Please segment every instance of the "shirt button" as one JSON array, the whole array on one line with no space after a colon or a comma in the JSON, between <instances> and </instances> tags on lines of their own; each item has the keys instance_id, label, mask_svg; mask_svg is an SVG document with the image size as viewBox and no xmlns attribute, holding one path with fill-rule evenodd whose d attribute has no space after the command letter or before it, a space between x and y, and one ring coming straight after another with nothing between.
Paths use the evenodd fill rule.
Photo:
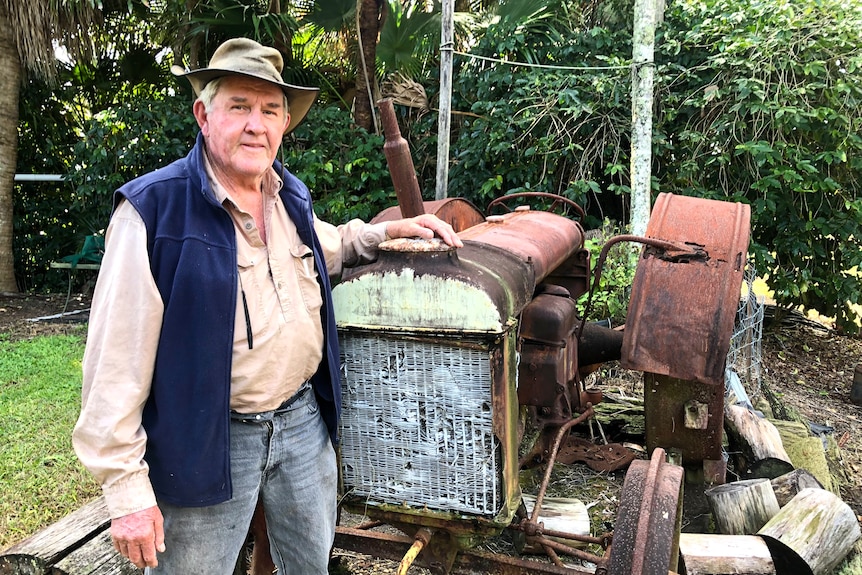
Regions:
<instances>
[{"instance_id":1,"label":"shirt button","mask_svg":"<svg viewBox=\"0 0 862 575\"><path fill-rule=\"evenodd\" d=\"M248 222L245 225L246 230L251 230L253 226L252 223Z\"/></svg>"}]
</instances>

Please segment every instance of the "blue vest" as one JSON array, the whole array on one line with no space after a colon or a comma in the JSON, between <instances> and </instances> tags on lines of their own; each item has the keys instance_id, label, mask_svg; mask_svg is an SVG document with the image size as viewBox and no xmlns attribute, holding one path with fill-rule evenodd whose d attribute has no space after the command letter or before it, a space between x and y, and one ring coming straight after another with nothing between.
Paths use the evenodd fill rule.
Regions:
<instances>
[{"instance_id":1,"label":"blue vest","mask_svg":"<svg viewBox=\"0 0 862 575\"><path fill-rule=\"evenodd\" d=\"M143 411L143 425L148 437L145 459L150 467L149 476L158 499L178 506L207 506L230 500L229 407L232 351L238 280L235 230L231 217L210 191L203 162L203 140L201 134L187 157L130 182L116 191L114 203L125 197L141 215L146 226L150 267L165 307L150 396ZM335 444L341 405L338 341L331 299L331 288L320 243L314 230L311 197L306 186L277 162L273 166L285 182L279 193L302 241L313 249L323 301L324 357L312 381L324 420Z\"/></svg>"}]
</instances>

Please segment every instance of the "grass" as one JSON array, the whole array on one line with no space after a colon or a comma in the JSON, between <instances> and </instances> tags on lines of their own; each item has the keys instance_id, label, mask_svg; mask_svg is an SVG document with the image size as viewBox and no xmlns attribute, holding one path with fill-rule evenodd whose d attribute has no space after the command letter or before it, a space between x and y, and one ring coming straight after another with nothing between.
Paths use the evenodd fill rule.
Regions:
<instances>
[{"instance_id":1,"label":"grass","mask_svg":"<svg viewBox=\"0 0 862 575\"><path fill-rule=\"evenodd\" d=\"M77 460L71 445L71 432L80 410L81 376L81 362L84 346L84 328L79 335L51 335L13 342L0 334L0 494L0 549L4 549L68 514L100 493L98 485Z\"/></svg>"}]
</instances>

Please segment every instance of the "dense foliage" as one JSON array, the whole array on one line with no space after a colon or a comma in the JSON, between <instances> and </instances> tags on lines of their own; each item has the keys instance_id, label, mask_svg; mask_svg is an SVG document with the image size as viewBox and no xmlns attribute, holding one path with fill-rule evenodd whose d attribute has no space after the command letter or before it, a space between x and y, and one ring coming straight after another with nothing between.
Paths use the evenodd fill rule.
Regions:
<instances>
[{"instance_id":1,"label":"dense foliage","mask_svg":"<svg viewBox=\"0 0 862 575\"><path fill-rule=\"evenodd\" d=\"M753 211L752 248L758 273L765 275L778 303L789 308L799 305L835 318L839 326L854 331L855 312L848 304L860 302L858 269L862 261L862 200L859 196L862 169L862 4L827 0L802 4L783 0L688 0L670 3L657 39L653 190L749 203ZM449 190L482 205L495 195L528 190L561 193L586 205L591 226L608 216L626 222L629 170L630 72L615 68L631 58L630 33L626 30L584 26L559 5L527 22L502 19L488 29L472 54L543 66L531 67L464 59L456 72L454 106L457 111ZM553 68L565 64L578 70Z\"/></svg>"},{"instance_id":2,"label":"dense foliage","mask_svg":"<svg viewBox=\"0 0 862 575\"><path fill-rule=\"evenodd\" d=\"M860 303L860 279L855 270L862 265L862 53L862 3L833 0L800 3L781 0L710 0L706 2L677 2L671 6L661 44L661 118L657 128L663 136L656 147L658 176L664 188L674 192L740 201L753 205L753 247L758 271L766 275L780 305L800 305L836 318L838 324L852 330L853 313L846 303Z\"/></svg>"},{"instance_id":3,"label":"dense foliage","mask_svg":"<svg viewBox=\"0 0 862 575\"><path fill-rule=\"evenodd\" d=\"M862 168L862 5L829 0L801 3L788 0L679 0L669 3L657 36L653 190L746 202L753 207L752 249L758 273L764 274L780 305L801 305L835 317L841 326L851 328L855 313L847 304L860 302L858 267L862 261L862 201L859 197ZM453 92L453 123L449 195L467 198L481 208L498 195L521 191L555 192L575 200L587 209L586 228L598 226L607 218L625 224L629 190L631 82L631 5L623 0L609 0L600 5L561 0L526 0L501 3L486 19L477 13L468 43L470 56L456 55ZM51 260L38 254L39 241L58 235L52 224L80 231L104 225L112 191L120 183L184 154L195 132L185 95L168 95L176 82L162 71L157 89L138 78L135 90L110 83L110 98L87 96L95 113L89 124L58 120L59 132L43 143L32 135L21 171L42 171L39 155L59 158L75 175L75 190L57 188L53 207L26 194L15 223L24 234L16 248L28 267ZM368 218L395 201L382 152L382 138L354 128L348 111L327 104L340 101L333 95L324 99L285 145L285 163L310 185L321 215L335 224L353 217ZM398 107L402 131L409 140L426 198L432 198L435 179L438 71L426 52L428 26L406 27L402 17L398 48L401 61L408 61L409 41L416 41L422 64L410 67L427 93L429 106L421 110ZM39 108L22 117L22 135L38 129ZM74 153L46 149L52 141L68 148L69 140L81 140ZM325 86L338 75L328 63L317 76ZM86 216L99 222L92 226L67 223ZM28 222L36 211L48 214L37 223ZM62 119L62 105L51 115Z\"/></svg>"},{"instance_id":4,"label":"dense foliage","mask_svg":"<svg viewBox=\"0 0 862 575\"><path fill-rule=\"evenodd\" d=\"M59 256L76 251L83 235L79 232L78 219L71 215L69 209L69 196L73 189L68 183L28 181L16 184L14 198L14 247L16 276L24 289L48 289L60 287L62 278L47 273L48 263ZM22 89L19 103L21 120L19 124L18 159L18 172L26 174L67 174L71 159L71 153L77 139L74 128L76 122L73 113L64 102L74 98L70 90L52 88L39 80L32 80Z\"/></svg>"},{"instance_id":5,"label":"dense foliage","mask_svg":"<svg viewBox=\"0 0 862 575\"><path fill-rule=\"evenodd\" d=\"M531 191L561 194L583 205L592 215L588 224L598 225L606 215L624 221L624 203L618 195L628 191L625 178L628 150L627 128L630 121L628 55L631 47L627 32L613 32L602 28L582 29L576 14L550 2L546 9L527 20L504 18L489 28L473 52L480 56L549 67L514 66L477 59L461 59L453 99L453 108L463 112L452 149L453 164L450 173L450 188L455 195L470 195L479 206L504 193Z\"/></svg>"},{"instance_id":6,"label":"dense foliage","mask_svg":"<svg viewBox=\"0 0 862 575\"><path fill-rule=\"evenodd\" d=\"M284 164L308 186L314 199L316 213L323 219L337 225L353 218L360 218L367 221L384 209L397 203L383 150L384 137L371 134L353 125L349 112L338 106L313 107L308 117L291 136L285 147Z\"/></svg>"}]
</instances>

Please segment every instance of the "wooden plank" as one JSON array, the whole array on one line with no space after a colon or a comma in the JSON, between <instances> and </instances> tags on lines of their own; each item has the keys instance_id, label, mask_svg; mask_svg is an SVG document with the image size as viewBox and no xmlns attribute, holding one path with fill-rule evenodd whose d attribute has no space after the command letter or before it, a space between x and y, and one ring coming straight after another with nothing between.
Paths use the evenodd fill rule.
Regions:
<instances>
[{"instance_id":1,"label":"wooden plank","mask_svg":"<svg viewBox=\"0 0 862 575\"><path fill-rule=\"evenodd\" d=\"M762 538L751 535L733 535L680 533L680 555L686 575L774 575L776 572L770 551Z\"/></svg>"},{"instance_id":2,"label":"wooden plank","mask_svg":"<svg viewBox=\"0 0 862 575\"><path fill-rule=\"evenodd\" d=\"M537 521L543 523L546 530L575 535L589 536L591 532L591 524L588 509L582 501L572 498L558 498L548 497L543 499L542 507ZM528 515L532 515L536 499L533 495L521 494ZM549 538L574 547L586 546L585 543L565 538L558 538L549 536ZM522 553L544 553L543 549L532 545L528 542Z\"/></svg>"},{"instance_id":3,"label":"wooden plank","mask_svg":"<svg viewBox=\"0 0 862 575\"><path fill-rule=\"evenodd\" d=\"M132 564L129 560L122 556L114 549L109 530L104 530L93 539L58 562L50 571L51 575L140 575L141 571Z\"/></svg>"},{"instance_id":4,"label":"wooden plank","mask_svg":"<svg viewBox=\"0 0 862 575\"><path fill-rule=\"evenodd\" d=\"M0 553L0 575L44 575L48 573L51 566L107 528L110 522L107 506L103 498L98 498L53 524L5 550Z\"/></svg>"}]
</instances>

